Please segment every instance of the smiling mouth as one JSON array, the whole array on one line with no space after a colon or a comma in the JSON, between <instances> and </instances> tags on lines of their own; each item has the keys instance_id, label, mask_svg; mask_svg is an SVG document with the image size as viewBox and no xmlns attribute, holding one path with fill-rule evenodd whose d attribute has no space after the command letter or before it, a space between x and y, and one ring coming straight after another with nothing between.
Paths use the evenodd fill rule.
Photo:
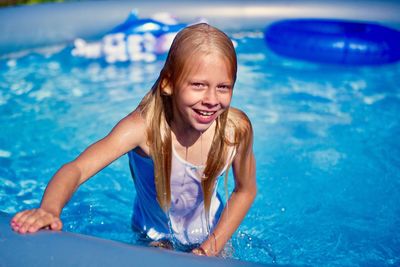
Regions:
<instances>
[{"instance_id":1,"label":"smiling mouth","mask_svg":"<svg viewBox=\"0 0 400 267\"><path fill-rule=\"evenodd\" d=\"M217 111L205 111L194 109L194 111L202 117L207 118L208 118L214 115Z\"/></svg>"}]
</instances>

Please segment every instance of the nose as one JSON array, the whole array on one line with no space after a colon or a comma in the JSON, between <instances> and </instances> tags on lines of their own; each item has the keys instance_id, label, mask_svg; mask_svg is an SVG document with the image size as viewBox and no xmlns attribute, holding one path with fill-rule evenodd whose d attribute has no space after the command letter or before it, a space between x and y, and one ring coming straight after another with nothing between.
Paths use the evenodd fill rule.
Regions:
<instances>
[{"instance_id":1,"label":"nose","mask_svg":"<svg viewBox=\"0 0 400 267\"><path fill-rule=\"evenodd\" d=\"M205 92L203 99L203 101L202 101L204 105L212 107L218 105L218 96L215 88L209 87Z\"/></svg>"}]
</instances>

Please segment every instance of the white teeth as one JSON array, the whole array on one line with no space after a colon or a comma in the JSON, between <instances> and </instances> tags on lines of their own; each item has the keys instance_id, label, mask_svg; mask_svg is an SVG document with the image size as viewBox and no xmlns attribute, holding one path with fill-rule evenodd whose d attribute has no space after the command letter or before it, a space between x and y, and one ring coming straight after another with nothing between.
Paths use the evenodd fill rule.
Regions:
<instances>
[{"instance_id":1,"label":"white teeth","mask_svg":"<svg viewBox=\"0 0 400 267\"><path fill-rule=\"evenodd\" d=\"M198 113L203 116L210 116L214 114L214 112L210 112L202 111L198 110Z\"/></svg>"}]
</instances>

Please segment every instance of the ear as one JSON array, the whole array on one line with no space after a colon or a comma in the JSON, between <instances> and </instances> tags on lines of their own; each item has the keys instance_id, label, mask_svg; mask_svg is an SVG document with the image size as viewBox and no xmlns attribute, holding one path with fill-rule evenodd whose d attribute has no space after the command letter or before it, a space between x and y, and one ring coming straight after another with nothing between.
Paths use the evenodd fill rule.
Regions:
<instances>
[{"instance_id":1,"label":"ear","mask_svg":"<svg viewBox=\"0 0 400 267\"><path fill-rule=\"evenodd\" d=\"M164 78L161 83L161 90L163 95L167 95L168 96L172 95L172 87L170 81L165 78Z\"/></svg>"}]
</instances>

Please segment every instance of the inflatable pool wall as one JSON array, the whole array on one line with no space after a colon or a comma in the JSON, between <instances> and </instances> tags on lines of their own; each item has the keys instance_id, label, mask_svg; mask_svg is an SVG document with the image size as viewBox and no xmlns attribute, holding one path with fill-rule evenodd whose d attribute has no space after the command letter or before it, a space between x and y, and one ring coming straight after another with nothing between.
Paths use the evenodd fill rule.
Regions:
<instances>
[{"instance_id":1,"label":"inflatable pool wall","mask_svg":"<svg viewBox=\"0 0 400 267\"><path fill-rule=\"evenodd\" d=\"M66 232L39 231L38 233L21 235L14 232L10 229L9 222L12 216L0 212L0 267L19 267L23 266L36 267L46 267L50 266L59 267L100 267L105 266L132 267L136 266L140 267L153 266L196 267L254 267L269 266L261 264L221 258L196 256L188 253L176 252L155 248L135 246L113 241L77 234Z\"/></svg>"},{"instance_id":2,"label":"inflatable pool wall","mask_svg":"<svg viewBox=\"0 0 400 267\"><path fill-rule=\"evenodd\" d=\"M400 2L394 1L380 1L374 0L364 1L353 1L335 0L319 1L273 0L269 1L259 0L251 0L245 1L239 0L225 1L217 0L213 1L209 0L201 1L190 0L184 2L155 0L150 3L144 0L124 1L93 1L60 3L13 7L4 8L0 9L0 55L34 47L39 47L44 45L63 44L70 42L79 37L86 40L100 38L128 17L129 12L133 9L137 9L140 17L147 18L158 12L167 12L176 16L179 20L187 23L192 21L196 18L204 17L212 24L223 29L262 29L269 23L278 19L291 18L329 18L352 19L387 22L396 24L400 23Z\"/></svg>"}]
</instances>

